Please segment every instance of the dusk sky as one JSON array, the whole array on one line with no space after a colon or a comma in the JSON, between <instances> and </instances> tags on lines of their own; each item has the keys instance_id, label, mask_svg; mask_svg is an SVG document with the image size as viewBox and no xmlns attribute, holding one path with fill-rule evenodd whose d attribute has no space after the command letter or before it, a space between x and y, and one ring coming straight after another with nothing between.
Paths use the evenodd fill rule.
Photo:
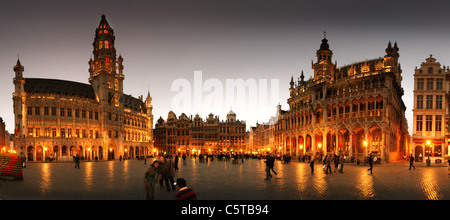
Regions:
<instances>
[{"instance_id":1,"label":"dusk sky","mask_svg":"<svg viewBox=\"0 0 450 220\"><path fill-rule=\"evenodd\" d=\"M6 129L12 133L14 129L14 119L12 98L14 73L13 69L18 57L25 68L24 77L61 79L89 84L88 62L92 55L95 29L99 26L101 14L105 14L116 35L115 47L124 60L124 93L137 97L150 91L153 101L154 123L161 116L166 120L169 111L173 110L178 117L184 111L188 116L198 114L205 119L210 112L224 120L231 108L237 115L237 119L246 120L248 127L266 121L276 113L276 105L269 104L243 107L237 105L207 106L197 107L193 101L183 109L171 109L174 97L181 92L171 90L172 83L184 78L191 83L191 91L194 95L194 71L202 71L202 83L212 78L223 85L223 98L228 98L225 89L226 79L256 80L259 89L270 88L270 79L279 79L278 101L284 110L288 110L289 82L292 75L296 80L303 69L306 80L312 75L311 60L316 60L315 53L319 47L325 31L333 56L332 60L340 66L384 56L389 41L398 43L405 94L403 100L407 107L406 113L410 134L412 129L413 85L414 68L422 63L431 54L443 65L450 66L450 33L448 12L450 3L446 1L393 1L389 0L367 1L345 0L314 1L300 0L173 0L145 1L141 0L113 1L62 1L50 0L44 1L2 0L0 10L0 69L2 85L0 89L0 115L6 123ZM203 91L203 101L211 92ZM265 78L268 86L258 83Z\"/></svg>"}]
</instances>

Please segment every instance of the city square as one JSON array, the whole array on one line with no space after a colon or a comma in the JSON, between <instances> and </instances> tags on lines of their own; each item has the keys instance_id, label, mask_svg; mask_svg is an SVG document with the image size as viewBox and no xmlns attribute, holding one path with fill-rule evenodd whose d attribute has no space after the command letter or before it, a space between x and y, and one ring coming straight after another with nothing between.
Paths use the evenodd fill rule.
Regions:
<instances>
[{"instance_id":1,"label":"city square","mask_svg":"<svg viewBox=\"0 0 450 220\"><path fill-rule=\"evenodd\" d=\"M198 158L187 157L185 166L180 158L175 178L185 178L189 187L195 190L198 200L355 200L448 200L450 196L450 182L446 164L428 166L416 163L416 169L409 170L409 163L403 162L384 164L375 164L372 175L367 171L368 165L345 164L343 173L336 172L326 175L320 163L315 162L315 171L312 175L309 163L299 162L295 160L286 165L278 159L275 163L274 170L278 173L269 180L265 180L265 164L263 159L248 159L235 164L230 161L222 161L216 160L205 162L199 162ZM136 159L122 161L82 162L79 169L74 167L74 163L28 163L27 167L23 169L23 181L0 181L0 200L145 200L145 194L143 178L146 169L154 158L150 158L145 161ZM167 191L157 185L155 189L155 200L173 200L177 191Z\"/></svg>"}]
</instances>

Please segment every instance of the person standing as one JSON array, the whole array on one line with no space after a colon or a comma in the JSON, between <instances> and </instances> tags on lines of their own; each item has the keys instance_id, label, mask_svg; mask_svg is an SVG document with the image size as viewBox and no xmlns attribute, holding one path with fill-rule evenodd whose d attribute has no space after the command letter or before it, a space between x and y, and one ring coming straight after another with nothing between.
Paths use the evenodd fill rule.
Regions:
<instances>
[{"instance_id":1,"label":"person standing","mask_svg":"<svg viewBox=\"0 0 450 220\"><path fill-rule=\"evenodd\" d=\"M370 173L373 174L373 158L371 154L368 159L369 164L370 168L369 167L368 172L370 169Z\"/></svg>"},{"instance_id":2,"label":"person standing","mask_svg":"<svg viewBox=\"0 0 450 220\"><path fill-rule=\"evenodd\" d=\"M194 190L186 186L186 182L185 179L181 178L178 178L176 181L175 185L179 191L175 196L175 200L197 200L197 196Z\"/></svg>"},{"instance_id":3,"label":"person standing","mask_svg":"<svg viewBox=\"0 0 450 220\"><path fill-rule=\"evenodd\" d=\"M314 160L312 159L310 160L311 174L314 174Z\"/></svg>"},{"instance_id":4,"label":"person standing","mask_svg":"<svg viewBox=\"0 0 450 220\"><path fill-rule=\"evenodd\" d=\"M339 168L339 172L342 173L343 173L344 162L345 160L343 156L341 155L339 158L339 166L338 164Z\"/></svg>"},{"instance_id":5,"label":"person standing","mask_svg":"<svg viewBox=\"0 0 450 220\"><path fill-rule=\"evenodd\" d=\"M179 159L178 155L175 155L174 166L175 171L179 170L178 169L178 165Z\"/></svg>"},{"instance_id":6,"label":"person standing","mask_svg":"<svg viewBox=\"0 0 450 220\"><path fill-rule=\"evenodd\" d=\"M183 161L183 165L186 165L186 156L184 153L182 156Z\"/></svg>"},{"instance_id":7,"label":"person standing","mask_svg":"<svg viewBox=\"0 0 450 220\"><path fill-rule=\"evenodd\" d=\"M331 157L331 153L326 159L325 161L326 163L326 174L328 174L328 169L330 172L330 174L332 174L331 165L331 161L332 161Z\"/></svg>"},{"instance_id":8,"label":"person standing","mask_svg":"<svg viewBox=\"0 0 450 220\"><path fill-rule=\"evenodd\" d=\"M414 160L414 158L412 154L411 153L410 160L410 165L409 169L410 171L412 166L413 167L415 171Z\"/></svg>"},{"instance_id":9,"label":"person standing","mask_svg":"<svg viewBox=\"0 0 450 220\"><path fill-rule=\"evenodd\" d=\"M158 170L159 162L156 160L155 160L150 167L148 167L145 173L144 180L145 189L146 193L146 200L154 200L155 189L155 185L156 185L159 173Z\"/></svg>"}]
</instances>

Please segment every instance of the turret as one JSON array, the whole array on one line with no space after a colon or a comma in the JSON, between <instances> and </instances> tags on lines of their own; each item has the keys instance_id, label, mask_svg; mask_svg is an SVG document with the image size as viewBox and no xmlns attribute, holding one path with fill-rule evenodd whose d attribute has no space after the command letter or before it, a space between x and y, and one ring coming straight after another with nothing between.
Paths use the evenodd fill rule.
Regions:
<instances>
[{"instance_id":1,"label":"turret","mask_svg":"<svg viewBox=\"0 0 450 220\"><path fill-rule=\"evenodd\" d=\"M24 66L22 66L19 59L18 59L16 64L13 68L15 75L13 82L15 86L15 91L13 94L13 110L15 117L15 136L18 137L23 137L25 124L24 126L25 108L25 104L26 98L24 86L25 84L25 79L23 78Z\"/></svg>"}]
</instances>

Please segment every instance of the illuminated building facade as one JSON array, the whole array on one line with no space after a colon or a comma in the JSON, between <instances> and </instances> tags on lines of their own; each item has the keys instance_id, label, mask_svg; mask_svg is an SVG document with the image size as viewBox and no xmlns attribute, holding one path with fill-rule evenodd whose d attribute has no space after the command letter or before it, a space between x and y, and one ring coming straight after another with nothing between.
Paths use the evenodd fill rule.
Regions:
<instances>
[{"instance_id":1,"label":"illuminated building facade","mask_svg":"<svg viewBox=\"0 0 450 220\"><path fill-rule=\"evenodd\" d=\"M214 116L212 113L204 120L197 114L194 118L183 113L177 118L174 112L170 111L166 122L161 116L155 125L154 133L155 141L155 147L160 150L160 153L173 154L200 154L237 153L241 153L245 150L246 144L245 140L246 132L246 125L245 121L236 120L236 114L232 111L228 112L226 121L220 121L218 116Z\"/></svg>"},{"instance_id":2,"label":"illuminated building facade","mask_svg":"<svg viewBox=\"0 0 450 220\"><path fill-rule=\"evenodd\" d=\"M294 156L307 155L315 157L327 154L343 154L349 157L362 159L370 154L375 155L383 161L394 161L401 158L408 152L409 144L409 136L405 112L406 108L402 99L404 92L401 86L402 76L402 71L398 62L399 52L396 42L393 47L390 41L385 51L386 55L382 58L368 60L341 67L331 61L333 53L329 48L328 41L325 37L316 53L317 60L312 62L312 68L315 76L306 81L302 72L299 79L295 81L292 76L290 83L290 96L287 101L289 105L289 111L278 110L279 118L274 130L275 142L275 149L282 149L282 153Z\"/></svg>"},{"instance_id":3,"label":"illuminated building facade","mask_svg":"<svg viewBox=\"0 0 450 220\"><path fill-rule=\"evenodd\" d=\"M430 55L426 62L422 62L420 68L415 67L414 82L414 100L413 119L412 154L417 162L425 162L429 157L431 163L441 163L445 161L445 158L449 156L449 141L450 137L448 125L450 118L448 96L450 71L448 67L443 66Z\"/></svg>"},{"instance_id":4,"label":"illuminated building facade","mask_svg":"<svg viewBox=\"0 0 450 220\"><path fill-rule=\"evenodd\" d=\"M103 14L99 26L95 32L93 56L89 62L89 84L55 79L27 78L23 76L24 68L18 60L14 68L15 76L13 81L15 88L13 95L15 122L15 149L20 154L24 154L29 161L58 160L56 161L72 160L74 156L78 155L83 159L92 160L96 157L101 160L112 159L117 159L121 156L128 158L139 156L149 155L152 150L153 130L152 99L149 92L145 101L142 96L136 98L123 93L124 68L122 56L116 57L114 32Z\"/></svg>"}]
</instances>

